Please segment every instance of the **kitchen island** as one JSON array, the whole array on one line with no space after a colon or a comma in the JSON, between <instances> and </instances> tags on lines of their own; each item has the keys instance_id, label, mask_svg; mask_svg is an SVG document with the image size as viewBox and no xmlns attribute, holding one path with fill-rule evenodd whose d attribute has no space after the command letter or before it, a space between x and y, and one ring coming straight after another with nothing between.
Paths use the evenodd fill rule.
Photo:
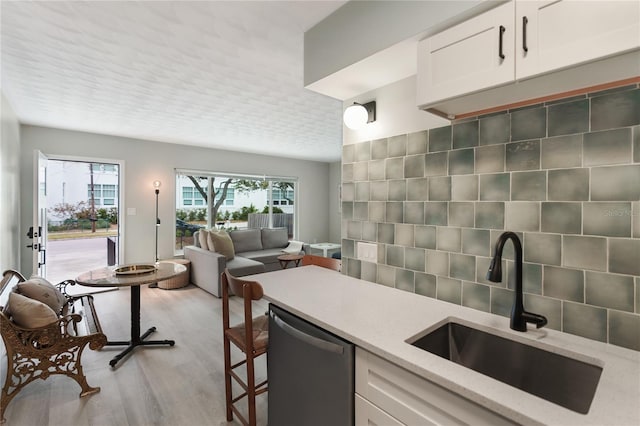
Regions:
<instances>
[{"instance_id":1,"label":"kitchen island","mask_svg":"<svg viewBox=\"0 0 640 426\"><path fill-rule=\"evenodd\" d=\"M527 424L580 425L640 425L640 352L598 342L549 329L529 329L525 334L509 329L509 319L495 315L349 277L317 266L306 266L245 277L261 283L267 300L353 343L358 347L493 412L515 423ZM449 318L456 318L492 329L497 334L538 347L551 348L559 353L591 362L604 368L589 412L585 415L577 413L410 345L407 341Z\"/></svg>"}]
</instances>

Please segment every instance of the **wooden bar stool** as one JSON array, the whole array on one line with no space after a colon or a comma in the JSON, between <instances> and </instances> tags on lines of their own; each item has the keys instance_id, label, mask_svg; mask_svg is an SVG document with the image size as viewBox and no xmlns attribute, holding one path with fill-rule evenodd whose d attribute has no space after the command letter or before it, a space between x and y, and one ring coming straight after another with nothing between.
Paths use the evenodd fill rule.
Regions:
<instances>
[{"instance_id":1,"label":"wooden bar stool","mask_svg":"<svg viewBox=\"0 0 640 426\"><path fill-rule=\"evenodd\" d=\"M314 255L305 255L302 260L303 266L310 265L315 265L326 268L331 269L338 271L341 271L341 260L337 259Z\"/></svg>"},{"instance_id":2,"label":"wooden bar stool","mask_svg":"<svg viewBox=\"0 0 640 426\"><path fill-rule=\"evenodd\" d=\"M267 391L267 380L255 385L254 358L266 353L268 342L268 316L262 315L254 319L252 315L252 301L261 299L263 295L263 288L258 282L242 280L231 275L226 268L221 276L223 307L223 333L224 343L225 377L226 409L227 421L232 421L235 413L243 425L256 426L256 407L255 402L256 396ZM244 322L234 326L230 326L229 303L230 290L236 295L243 298L244 310ZM230 342L238 347L245 355L245 359L232 365ZM247 397L249 420L245 419L234 404L246 396ZM232 378L241 386L244 392L234 398L232 394ZM241 379L234 369L246 364L247 382Z\"/></svg>"}]
</instances>

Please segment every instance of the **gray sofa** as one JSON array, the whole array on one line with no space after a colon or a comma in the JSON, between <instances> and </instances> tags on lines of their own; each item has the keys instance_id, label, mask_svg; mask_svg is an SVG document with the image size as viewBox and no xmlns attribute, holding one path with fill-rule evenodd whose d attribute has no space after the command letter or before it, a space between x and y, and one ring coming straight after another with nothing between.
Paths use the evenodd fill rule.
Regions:
<instances>
[{"instance_id":1,"label":"gray sofa","mask_svg":"<svg viewBox=\"0 0 640 426\"><path fill-rule=\"evenodd\" d=\"M229 235L234 245L235 257L229 261L221 254L200 248L198 231L194 235L194 246L185 246L184 251L184 257L191 261L191 282L217 297L221 297L220 275L227 267L234 276L242 276L281 269L277 257L283 254L283 249L289 245L287 228L264 228L262 229L247 229L230 231Z\"/></svg>"}]
</instances>

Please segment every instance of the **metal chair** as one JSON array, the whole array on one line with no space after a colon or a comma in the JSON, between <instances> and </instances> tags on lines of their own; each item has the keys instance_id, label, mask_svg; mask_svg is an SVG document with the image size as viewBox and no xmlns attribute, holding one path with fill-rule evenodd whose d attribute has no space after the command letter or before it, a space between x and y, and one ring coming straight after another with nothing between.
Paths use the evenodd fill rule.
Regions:
<instances>
[{"instance_id":1,"label":"metal chair","mask_svg":"<svg viewBox=\"0 0 640 426\"><path fill-rule=\"evenodd\" d=\"M305 255L302 260L303 266L310 265L314 265L330 269L337 271L341 271L341 260L315 255Z\"/></svg>"},{"instance_id":2,"label":"metal chair","mask_svg":"<svg viewBox=\"0 0 640 426\"><path fill-rule=\"evenodd\" d=\"M254 359L261 355L266 353L268 342L268 318L265 314L253 319L252 312L252 301L261 299L263 295L263 288L258 282L242 280L233 276L226 268L221 276L223 307L223 326L225 373L226 412L227 420L232 422L234 413L243 425L256 426L256 396L267 391L267 379L257 385L255 381ZM234 326L230 326L229 291L243 298L244 314L244 322ZM238 347L245 356L243 360L231 365L231 343ZM248 409L248 422L234 404L246 396L247 397ZM241 386L244 392L234 398L232 394L232 378ZM242 380L234 369L246 364L247 381Z\"/></svg>"}]
</instances>

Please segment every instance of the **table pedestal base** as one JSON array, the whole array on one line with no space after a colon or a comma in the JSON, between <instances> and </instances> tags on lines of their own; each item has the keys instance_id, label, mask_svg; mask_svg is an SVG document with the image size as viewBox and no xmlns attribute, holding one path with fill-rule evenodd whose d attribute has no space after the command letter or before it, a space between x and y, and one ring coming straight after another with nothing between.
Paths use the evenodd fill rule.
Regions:
<instances>
[{"instance_id":1,"label":"table pedestal base","mask_svg":"<svg viewBox=\"0 0 640 426\"><path fill-rule=\"evenodd\" d=\"M131 341L119 341L107 342L106 346L127 346L124 350L113 358L108 364L113 367L122 359L134 349L139 346L157 346L162 345L175 346L175 340L154 340L144 341L147 337L156 331L156 327L151 327L141 336Z\"/></svg>"}]
</instances>

